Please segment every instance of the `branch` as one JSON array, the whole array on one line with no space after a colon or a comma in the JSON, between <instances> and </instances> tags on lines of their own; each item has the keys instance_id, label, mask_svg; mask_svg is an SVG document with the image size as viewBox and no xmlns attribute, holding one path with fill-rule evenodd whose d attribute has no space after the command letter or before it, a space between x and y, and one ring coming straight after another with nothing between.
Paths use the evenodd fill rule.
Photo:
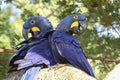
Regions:
<instances>
[{"instance_id":1,"label":"branch","mask_svg":"<svg viewBox=\"0 0 120 80\"><path fill-rule=\"evenodd\" d=\"M1 49L0 47L0 53L13 53L17 51L13 49Z\"/></svg>"},{"instance_id":2,"label":"branch","mask_svg":"<svg viewBox=\"0 0 120 80\"><path fill-rule=\"evenodd\" d=\"M120 63L116 65L113 70L109 72L103 80L119 80L120 78Z\"/></svg>"},{"instance_id":3,"label":"branch","mask_svg":"<svg viewBox=\"0 0 120 80\"><path fill-rule=\"evenodd\" d=\"M49 67L50 68L44 68L39 71L35 77L35 79L33 80L96 80L96 79L88 75L88 74L81 70L71 66L72 65L64 64L57 64L57 65ZM17 71L10 73L10 75L5 79L3 80L21 80L21 78L24 72L25 72L24 68L23 70Z\"/></svg>"},{"instance_id":4,"label":"branch","mask_svg":"<svg viewBox=\"0 0 120 80\"><path fill-rule=\"evenodd\" d=\"M120 60L119 59L115 60L117 59L112 59L100 57L93 56L87 55L85 56L89 59L98 60L106 62L111 62L120 63Z\"/></svg>"},{"instance_id":5,"label":"branch","mask_svg":"<svg viewBox=\"0 0 120 80\"><path fill-rule=\"evenodd\" d=\"M56 65L52 67L44 69L41 69L41 70L36 77L36 79L34 80L96 80L96 79L88 75L88 74L81 70L73 67L71 65L65 64L67 65L61 64L57 65Z\"/></svg>"},{"instance_id":6,"label":"branch","mask_svg":"<svg viewBox=\"0 0 120 80\"><path fill-rule=\"evenodd\" d=\"M54 14L57 10L60 10L58 9L62 7L60 6L59 6L55 9L53 9L51 13L46 16L47 18Z\"/></svg>"},{"instance_id":7,"label":"branch","mask_svg":"<svg viewBox=\"0 0 120 80\"><path fill-rule=\"evenodd\" d=\"M110 69L108 65L103 61L105 60L100 61L103 63L104 68L108 71L110 71Z\"/></svg>"}]
</instances>

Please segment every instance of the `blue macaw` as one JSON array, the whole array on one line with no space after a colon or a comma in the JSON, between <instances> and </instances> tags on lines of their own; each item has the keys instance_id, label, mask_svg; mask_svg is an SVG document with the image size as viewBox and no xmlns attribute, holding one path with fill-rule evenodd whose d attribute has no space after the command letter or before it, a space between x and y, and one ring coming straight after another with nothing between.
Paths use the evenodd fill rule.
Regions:
<instances>
[{"instance_id":1,"label":"blue macaw","mask_svg":"<svg viewBox=\"0 0 120 80\"><path fill-rule=\"evenodd\" d=\"M83 15L77 14L74 14L70 15L62 19L60 23L58 25L55 31L52 36L51 43L52 41L52 49L54 57L57 63L65 64L68 63L75 67L80 69L84 71L90 75L94 77L94 74L92 69L86 58L78 40L71 35L74 34L79 34L79 35L83 33L86 29L87 27L87 23L86 19Z\"/></svg>"},{"instance_id":2,"label":"blue macaw","mask_svg":"<svg viewBox=\"0 0 120 80\"><path fill-rule=\"evenodd\" d=\"M9 64L11 67L10 71L16 71L25 69L25 71L21 79L22 80L34 80L35 77L40 70L42 68L51 66L56 64L53 56L51 52L50 43L52 33L51 35L52 31L53 33L53 28L51 24L47 19L47 18L41 16L37 16L35 17L31 17L26 20L23 26L22 34L23 36L26 40L19 44L23 44L17 51L13 56L11 59ZM30 32L32 35L32 36L30 39L28 35Z\"/></svg>"}]
</instances>

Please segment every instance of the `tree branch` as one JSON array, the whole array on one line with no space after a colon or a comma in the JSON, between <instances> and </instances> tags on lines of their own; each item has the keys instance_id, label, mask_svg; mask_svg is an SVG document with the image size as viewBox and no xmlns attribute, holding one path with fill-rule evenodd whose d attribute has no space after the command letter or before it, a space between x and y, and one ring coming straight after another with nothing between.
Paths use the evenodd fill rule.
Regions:
<instances>
[{"instance_id":1,"label":"tree branch","mask_svg":"<svg viewBox=\"0 0 120 80\"><path fill-rule=\"evenodd\" d=\"M35 77L35 79L33 80L97 80L83 71L72 66L68 64L58 64L53 66L52 66L48 68L44 68L39 71ZM5 79L3 80L21 80L21 77L25 71L24 68L23 70L17 71L10 73L10 75Z\"/></svg>"},{"instance_id":2,"label":"tree branch","mask_svg":"<svg viewBox=\"0 0 120 80\"><path fill-rule=\"evenodd\" d=\"M0 53L13 53L17 51L13 49L1 49L0 47Z\"/></svg>"},{"instance_id":3,"label":"tree branch","mask_svg":"<svg viewBox=\"0 0 120 80\"><path fill-rule=\"evenodd\" d=\"M96 79L88 75L88 74L81 70L73 67L71 65L65 64L66 65L62 64L58 64L60 65L56 65L52 67L44 69L41 69L41 70L36 77L36 79L34 80L96 80Z\"/></svg>"},{"instance_id":4,"label":"tree branch","mask_svg":"<svg viewBox=\"0 0 120 80\"><path fill-rule=\"evenodd\" d=\"M110 71L103 80L119 80L120 78L120 63L116 65L113 69L113 70Z\"/></svg>"},{"instance_id":5,"label":"tree branch","mask_svg":"<svg viewBox=\"0 0 120 80\"><path fill-rule=\"evenodd\" d=\"M113 25L111 25L113 29L118 35L120 38L120 34Z\"/></svg>"},{"instance_id":6,"label":"tree branch","mask_svg":"<svg viewBox=\"0 0 120 80\"><path fill-rule=\"evenodd\" d=\"M100 57L93 56L87 55L85 56L89 59L98 60L106 62L111 62L120 63L120 60L118 59L112 59Z\"/></svg>"},{"instance_id":7,"label":"tree branch","mask_svg":"<svg viewBox=\"0 0 120 80\"><path fill-rule=\"evenodd\" d=\"M60 10L58 9L62 7L60 6L56 7L58 8L53 9L51 13L46 16L47 18L54 14L57 10Z\"/></svg>"}]
</instances>

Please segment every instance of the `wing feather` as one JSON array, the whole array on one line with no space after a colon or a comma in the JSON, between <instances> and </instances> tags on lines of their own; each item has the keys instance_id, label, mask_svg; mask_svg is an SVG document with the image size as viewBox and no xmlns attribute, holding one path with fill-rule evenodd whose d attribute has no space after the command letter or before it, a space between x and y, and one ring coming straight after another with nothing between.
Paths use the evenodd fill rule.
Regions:
<instances>
[{"instance_id":1,"label":"wing feather","mask_svg":"<svg viewBox=\"0 0 120 80\"><path fill-rule=\"evenodd\" d=\"M74 39L70 41L66 40L60 40L58 37L55 41L55 44L60 55L68 60L71 64L77 68L84 70L84 71L93 76L94 76L94 74L91 67L88 62L81 47L80 46L79 42L76 40L74 40Z\"/></svg>"},{"instance_id":2,"label":"wing feather","mask_svg":"<svg viewBox=\"0 0 120 80\"><path fill-rule=\"evenodd\" d=\"M14 64L18 64L18 70L23 68L35 65L43 64L43 63L47 65L48 66L50 66L50 62L51 54L50 50L48 46L48 41L47 40L43 40L43 41L29 49L27 53L24 58L25 59L18 60L14 62Z\"/></svg>"}]
</instances>

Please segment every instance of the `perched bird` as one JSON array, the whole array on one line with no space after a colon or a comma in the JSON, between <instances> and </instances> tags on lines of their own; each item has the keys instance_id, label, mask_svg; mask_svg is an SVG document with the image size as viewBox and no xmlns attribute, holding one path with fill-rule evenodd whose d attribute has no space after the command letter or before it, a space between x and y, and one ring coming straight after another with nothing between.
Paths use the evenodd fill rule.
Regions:
<instances>
[{"instance_id":1,"label":"perched bird","mask_svg":"<svg viewBox=\"0 0 120 80\"><path fill-rule=\"evenodd\" d=\"M10 61L9 66L11 66L10 72L16 71L18 72L22 70L25 70L21 72L23 72L21 80L34 80L35 77L42 67L43 68L48 67L56 64L53 56L51 52L50 46L51 34L53 32L53 28L51 24L47 19L47 18L41 16L37 16L35 17L31 17L27 19L23 25L23 29L22 32L23 36L26 40L19 44L23 44L17 51L13 56ZM33 36L29 38L28 34L31 33L32 35Z\"/></svg>"},{"instance_id":2,"label":"perched bird","mask_svg":"<svg viewBox=\"0 0 120 80\"><path fill-rule=\"evenodd\" d=\"M85 56L80 44L78 40L71 35L74 34L79 34L79 35L83 33L86 30L87 26L86 18L82 15L78 14L74 14L70 15L62 19L60 23L58 25L54 33L53 32L51 43L52 41L52 51L55 59L57 63L65 64L68 63L75 67L80 69L84 71L90 75L94 77L94 74L92 69L86 58L86 56Z\"/></svg>"}]
</instances>

